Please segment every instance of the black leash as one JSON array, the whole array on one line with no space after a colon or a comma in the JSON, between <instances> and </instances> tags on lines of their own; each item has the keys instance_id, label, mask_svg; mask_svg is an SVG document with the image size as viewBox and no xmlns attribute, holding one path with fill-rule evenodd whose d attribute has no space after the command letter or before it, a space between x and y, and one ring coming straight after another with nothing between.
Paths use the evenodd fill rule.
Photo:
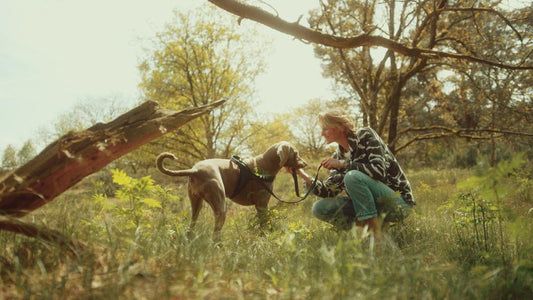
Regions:
<instances>
[{"instance_id":1,"label":"black leash","mask_svg":"<svg viewBox=\"0 0 533 300\"><path fill-rule=\"evenodd\" d=\"M315 188L318 178L319 172L322 166L321 163L317 169L316 174L313 180L311 185L307 190L306 194L302 197L300 196L299 192L298 181L296 171L296 169L292 169L292 174L295 186L295 192L297 197L301 199L296 202L290 202L293 203L297 203L302 201L306 199L309 195L311 191Z\"/></svg>"},{"instance_id":2,"label":"black leash","mask_svg":"<svg viewBox=\"0 0 533 300\"><path fill-rule=\"evenodd\" d=\"M314 188L319 174L320 169L322 165L319 166L317 170L316 175L311 185L304 196L302 198L299 194L299 191L297 175L295 169L293 169L292 174L294 182L296 196L301 199L294 201L286 201L279 198L265 183L264 181L273 182L275 176L261 176L255 173L241 160L239 156L233 155L230 160L238 165L241 171L245 171L246 175L241 174L238 186L230 198L235 197L243 189L246 184L248 179L250 179L250 175L253 179L257 179L264 189L275 198L279 201L283 203L294 204L301 202L307 198L310 193Z\"/></svg>"}]
</instances>

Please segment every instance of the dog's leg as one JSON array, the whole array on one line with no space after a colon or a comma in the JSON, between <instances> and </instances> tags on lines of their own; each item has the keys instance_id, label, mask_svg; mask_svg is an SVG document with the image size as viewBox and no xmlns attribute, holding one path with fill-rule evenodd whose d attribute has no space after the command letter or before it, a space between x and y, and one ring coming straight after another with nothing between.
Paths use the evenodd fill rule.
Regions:
<instances>
[{"instance_id":1,"label":"dog's leg","mask_svg":"<svg viewBox=\"0 0 533 300\"><path fill-rule=\"evenodd\" d=\"M211 180L205 183L205 190L209 191L205 198L213 210L215 219L215 224L213 234L213 241L220 241L220 233L223 226L225 222L226 214L226 202L224 188L223 184L221 179L219 180Z\"/></svg>"},{"instance_id":2,"label":"dog's leg","mask_svg":"<svg viewBox=\"0 0 533 300\"><path fill-rule=\"evenodd\" d=\"M269 221L268 210L269 195L264 195L258 198L264 199L263 200L256 203L255 206L257 212L257 216L261 230L267 229Z\"/></svg>"},{"instance_id":3,"label":"dog's leg","mask_svg":"<svg viewBox=\"0 0 533 300\"><path fill-rule=\"evenodd\" d=\"M190 186L189 189L188 194L191 205L191 219L189 229L187 233L188 237L191 238L193 237L193 231L196 226L197 220L203 203L203 199L197 195L196 195L192 192Z\"/></svg>"},{"instance_id":4,"label":"dog's leg","mask_svg":"<svg viewBox=\"0 0 533 300\"><path fill-rule=\"evenodd\" d=\"M225 199L223 199L224 202L220 205L218 205L214 208L215 212L215 227L213 233L213 240L216 241L220 241L221 235L221 230L225 222L226 214L226 208Z\"/></svg>"},{"instance_id":5,"label":"dog's leg","mask_svg":"<svg viewBox=\"0 0 533 300\"><path fill-rule=\"evenodd\" d=\"M216 242L220 240L220 233L223 226L225 222L226 214L226 210L225 195L223 194L218 196L216 202L215 200L212 207L215 214L215 224L213 234L213 238Z\"/></svg>"},{"instance_id":6,"label":"dog's leg","mask_svg":"<svg viewBox=\"0 0 533 300\"><path fill-rule=\"evenodd\" d=\"M259 223L261 229L265 229L267 227L269 218L268 215L268 209L269 208L256 206L257 216Z\"/></svg>"}]
</instances>

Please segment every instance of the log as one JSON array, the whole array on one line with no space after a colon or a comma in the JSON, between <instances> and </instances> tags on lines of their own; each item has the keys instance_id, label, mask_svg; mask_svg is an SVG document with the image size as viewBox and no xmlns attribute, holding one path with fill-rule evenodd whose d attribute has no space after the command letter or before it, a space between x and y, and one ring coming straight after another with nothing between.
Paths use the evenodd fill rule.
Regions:
<instances>
[{"instance_id":1,"label":"log","mask_svg":"<svg viewBox=\"0 0 533 300\"><path fill-rule=\"evenodd\" d=\"M212 110L226 101L222 100L205 106L183 110L178 112L161 109L157 103L152 101L145 102L128 112L108 123L99 123L83 131L68 133L52 143L33 159L19 168L0 177L0 215L7 215L13 217L21 217L51 201L56 197L89 175L100 170L111 162L158 137L174 130L188 122Z\"/></svg>"},{"instance_id":2,"label":"log","mask_svg":"<svg viewBox=\"0 0 533 300\"><path fill-rule=\"evenodd\" d=\"M60 232L49 228L35 225L30 223L26 223L17 219L7 216L0 216L0 229L13 232L34 238L37 238L43 241L50 242L61 247L61 249L67 250L67 254L78 256L80 250L84 250L87 249L86 243L67 237Z\"/></svg>"}]
</instances>

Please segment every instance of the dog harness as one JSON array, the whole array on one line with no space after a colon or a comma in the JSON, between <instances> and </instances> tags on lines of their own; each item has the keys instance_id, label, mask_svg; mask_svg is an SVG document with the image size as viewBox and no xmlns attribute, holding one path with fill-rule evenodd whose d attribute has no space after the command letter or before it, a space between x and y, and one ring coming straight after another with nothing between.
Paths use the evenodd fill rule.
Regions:
<instances>
[{"instance_id":1,"label":"dog harness","mask_svg":"<svg viewBox=\"0 0 533 300\"><path fill-rule=\"evenodd\" d=\"M238 195L244 188L250 179L258 180L263 187L268 192L275 198L281 202L285 203L294 204L298 203L306 199L310 193L314 189L315 183L317 181L321 165L318 167L316 175L310 188L309 188L304 196L300 196L298 187L298 183L295 169L292 174L294 181L296 196L301 199L294 201L285 201L279 198L264 182L273 182L276 176L271 176L261 175L256 173L252 171L246 163L237 155L233 155L230 160L235 163L240 169L239 181L237 186L233 193L229 198L232 199Z\"/></svg>"},{"instance_id":2,"label":"dog harness","mask_svg":"<svg viewBox=\"0 0 533 300\"><path fill-rule=\"evenodd\" d=\"M249 180L257 180L269 182L274 182L275 176L260 175L252 171L244 161L240 157L236 155L232 155L231 160L233 162L238 166L240 170L239 175L239 182L231 196L228 198L232 199L238 195L244 188L247 184Z\"/></svg>"}]
</instances>

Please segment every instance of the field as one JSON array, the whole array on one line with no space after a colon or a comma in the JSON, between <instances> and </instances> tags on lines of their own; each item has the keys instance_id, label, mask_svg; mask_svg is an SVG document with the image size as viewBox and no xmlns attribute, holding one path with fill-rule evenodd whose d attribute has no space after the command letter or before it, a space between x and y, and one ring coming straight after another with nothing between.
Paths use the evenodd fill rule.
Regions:
<instances>
[{"instance_id":1,"label":"field","mask_svg":"<svg viewBox=\"0 0 533 300\"><path fill-rule=\"evenodd\" d=\"M394 224L380 245L376 245L364 228L353 228L347 231L339 230L312 217L309 210L315 198L311 197L299 204L281 204L276 199L271 200L269 229L258 229L253 208L230 204L221 243L214 243L211 238L213 217L211 209L204 206L200 218L200 225L192 236L187 236L189 205L183 186L162 183L157 175L135 179L120 171L108 172L90 177L51 203L25 217L25 221L58 230L66 236L84 243L73 253L57 245L7 232L0 232L0 298L5 299L528 299L533 293L533 203L531 178L522 174L503 174L487 171L480 176L475 170L450 169L446 170L426 170L408 171L418 205L404 224ZM275 192L283 199L296 200L290 176L284 173L277 177ZM504 164L499 171L514 167ZM495 179L486 185L488 177Z\"/></svg>"}]
</instances>

